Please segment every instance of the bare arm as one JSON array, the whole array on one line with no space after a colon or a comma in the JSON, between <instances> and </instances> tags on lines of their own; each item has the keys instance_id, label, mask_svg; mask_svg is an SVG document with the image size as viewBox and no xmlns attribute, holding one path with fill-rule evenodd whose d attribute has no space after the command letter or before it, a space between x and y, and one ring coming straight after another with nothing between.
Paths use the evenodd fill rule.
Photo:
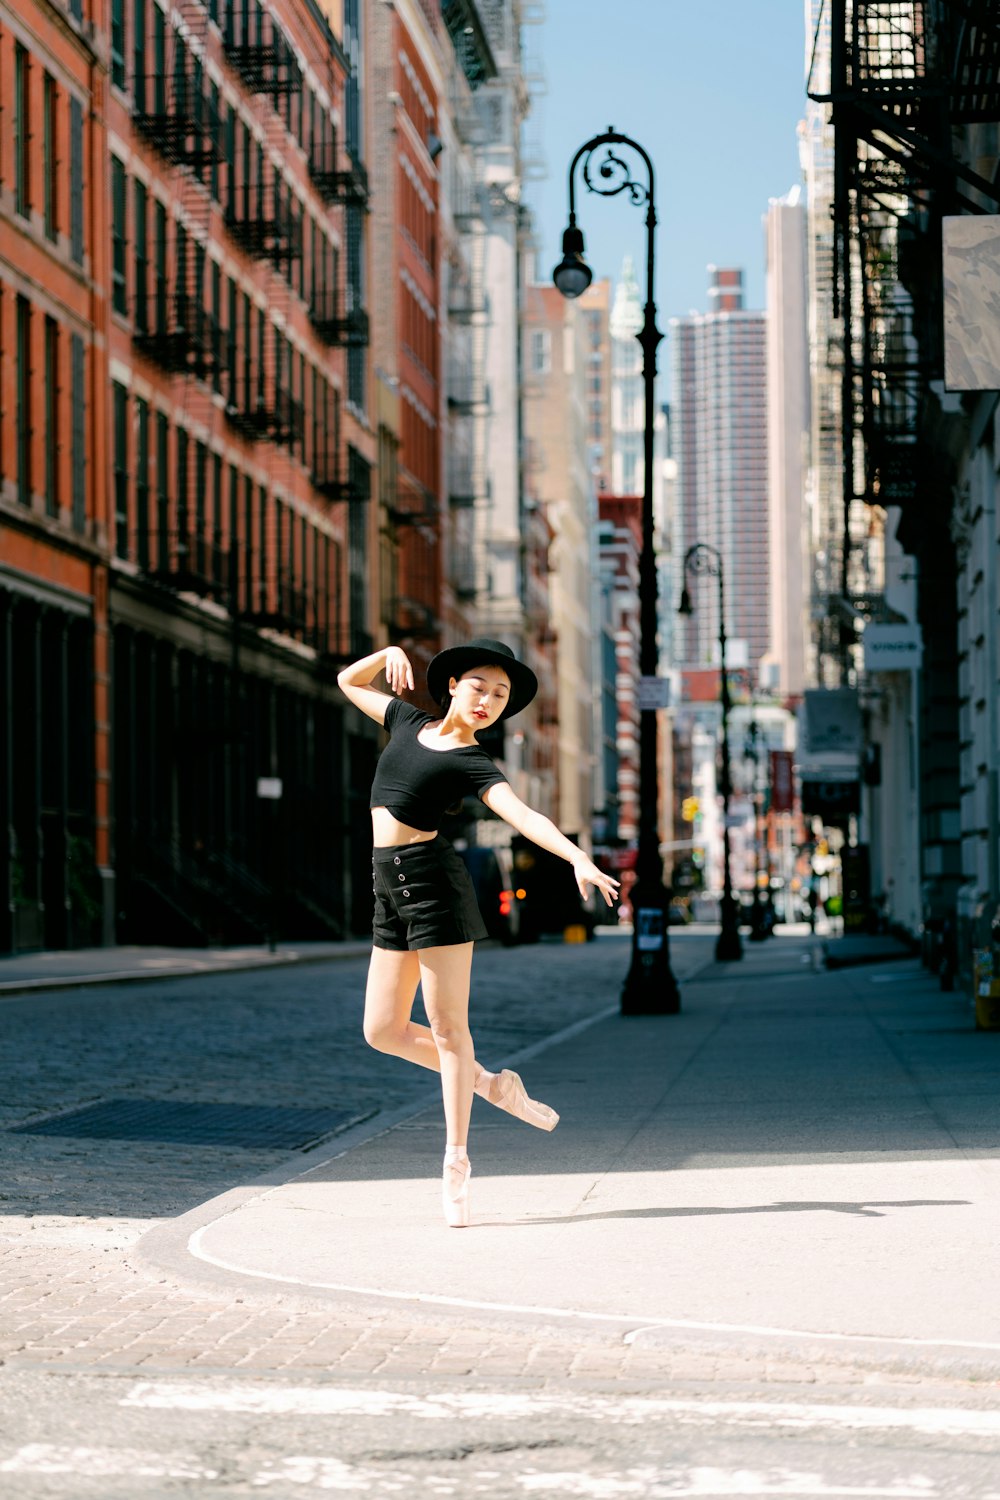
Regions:
<instances>
[{"instance_id":1,"label":"bare arm","mask_svg":"<svg viewBox=\"0 0 1000 1500\"><path fill-rule=\"evenodd\" d=\"M538 846L564 859L572 865L581 896L586 899L590 885L600 890L608 906L612 905L618 894L618 882L598 869L591 859L576 845L562 834L550 819L529 807L519 799L507 783L500 783L485 790L482 799L490 809Z\"/></svg>"},{"instance_id":2,"label":"bare arm","mask_svg":"<svg viewBox=\"0 0 1000 1500\"><path fill-rule=\"evenodd\" d=\"M388 647L373 653L346 667L337 676L338 685L347 698L366 714L380 724L384 724L386 709L394 694L414 687L412 667L404 652L399 647ZM392 693L387 694L370 686L383 670Z\"/></svg>"}]
</instances>

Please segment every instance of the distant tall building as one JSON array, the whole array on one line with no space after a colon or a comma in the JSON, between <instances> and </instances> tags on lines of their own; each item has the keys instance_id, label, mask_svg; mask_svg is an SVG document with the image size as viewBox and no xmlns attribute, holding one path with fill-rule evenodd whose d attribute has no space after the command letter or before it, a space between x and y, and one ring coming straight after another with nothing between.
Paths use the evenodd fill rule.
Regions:
<instances>
[{"instance_id":1,"label":"distant tall building","mask_svg":"<svg viewBox=\"0 0 1000 1500\"><path fill-rule=\"evenodd\" d=\"M644 487L644 392L642 351L636 339L644 321L639 289L631 257L625 256L621 278L616 287L610 322L611 344L611 489L617 495L641 495Z\"/></svg>"},{"instance_id":2,"label":"distant tall building","mask_svg":"<svg viewBox=\"0 0 1000 1500\"><path fill-rule=\"evenodd\" d=\"M577 303L565 301L553 285L529 285L525 292L524 431L531 492L544 508L554 536L549 551L551 620L556 639L556 715L558 726L558 823L566 832L590 839L596 780L596 725L594 708L596 553L596 503L587 457L584 387L586 363L584 330Z\"/></svg>"},{"instance_id":3,"label":"distant tall building","mask_svg":"<svg viewBox=\"0 0 1000 1500\"><path fill-rule=\"evenodd\" d=\"M785 197L771 201L765 220L767 256L767 359L769 508L768 533L770 545L769 646L762 674L773 688L785 696L802 693L806 680L808 548L805 501L806 459L810 419L806 263L806 213L798 186Z\"/></svg>"},{"instance_id":4,"label":"distant tall building","mask_svg":"<svg viewBox=\"0 0 1000 1500\"><path fill-rule=\"evenodd\" d=\"M709 312L671 319L673 440L678 469L678 511L675 541L679 556L695 541L717 547L723 558L726 593L726 631L731 640L745 640L750 663L757 662L767 649L769 588L766 315L743 307L743 271L709 267ZM694 665L713 661L719 632L716 582L706 577L696 589L696 611L678 633L679 660Z\"/></svg>"},{"instance_id":5,"label":"distant tall building","mask_svg":"<svg viewBox=\"0 0 1000 1500\"><path fill-rule=\"evenodd\" d=\"M611 415L611 393L612 363L610 326L611 284L607 277L594 282L577 301L584 327L586 374L587 440L591 465L599 490L610 487L612 454Z\"/></svg>"}]
</instances>

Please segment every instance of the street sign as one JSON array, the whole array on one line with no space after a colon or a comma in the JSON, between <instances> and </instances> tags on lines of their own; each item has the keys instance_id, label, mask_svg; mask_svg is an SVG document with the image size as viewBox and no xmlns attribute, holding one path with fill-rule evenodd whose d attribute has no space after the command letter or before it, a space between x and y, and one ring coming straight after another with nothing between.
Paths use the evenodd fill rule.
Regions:
<instances>
[{"instance_id":1,"label":"street sign","mask_svg":"<svg viewBox=\"0 0 1000 1500\"><path fill-rule=\"evenodd\" d=\"M259 777L257 781L257 796L263 799L278 800L282 797L283 785L281 778L273 777Z\"/></svg>"},{"instance_id":2,"label":"street sign","mask_svg":"<svg viewBox=\"0 0 1000 1500\"><path fill-rule=\"evenodd\" d=\"M920 668L922 663L922 633L919 624L889 624L873 623L866 626L862 637L865 671L873 672L906 671Z\"/></svg>"},{"instance_id":3,"label":"street sign","mask_svg":"<svg viewBox=\"0 0 1000 1500\"><path fill-rule=\"evenodd\" d=\"M641 711L651 711L668 707L670 703L670 683L668 678L651 675L643 675L638 678L638 706Z\"/></svg>"}]
</instances>

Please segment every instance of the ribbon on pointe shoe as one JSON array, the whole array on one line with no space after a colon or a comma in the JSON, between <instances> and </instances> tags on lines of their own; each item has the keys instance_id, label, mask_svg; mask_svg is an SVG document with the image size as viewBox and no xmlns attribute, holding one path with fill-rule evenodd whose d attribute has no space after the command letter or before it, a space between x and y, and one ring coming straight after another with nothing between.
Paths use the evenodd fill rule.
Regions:
<instances>
[{"instance_id":1,"label":"ribbon on pointe shoe","mask_svg":"<svg viewBox=\"0 0 1000 1500\"><path fill-rule=\"evenodd\" d=\"M506 1069L493 1076L485 1096L493 1104L536 1128L552 1131L558 1123L560 1117L554 1109L529 1097L518 1074Z\"/></svg>"}]
</instances>

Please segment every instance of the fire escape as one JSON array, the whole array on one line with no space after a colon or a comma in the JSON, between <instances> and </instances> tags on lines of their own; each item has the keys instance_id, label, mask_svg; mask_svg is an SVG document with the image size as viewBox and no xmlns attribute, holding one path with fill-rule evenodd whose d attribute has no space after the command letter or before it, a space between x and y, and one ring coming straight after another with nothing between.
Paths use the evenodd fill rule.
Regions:
<instances>
[{"instance_id":1,"label":"fire escape","mask_svg":"<svg viewBox=\"0 0 1000 1500\"><path fill-rule=\"evenodd\" d=\"M170 19L158 6L150 8L150 29L133 55L152 63L152 71L134 70L132 77L133 117L137 134L174 169L173 213L151 196L148 215L137 224L135 249L138 271L132 323L133 345L138 353L170 374L185 376L183 400L186 413L196 390L216 384L221 369L223 340L218 306L210 302L208 246L211 232L212 196L225 155L218 89L207 80L206 62L209 37L208 14L195 0L186 0ZM206 448L188 443L186 426L178 429L177 492L173 523L165 493L161 489L153 538L147 537L147 515L141 517L137 552L150 577L170 588L228 600L228 568L217 536L210 540L198 526L208 483Z\"/></svg>"},{"instance_id":2,"label":"fire escape","mask_svg":"<svg viewBox=\"0 0 1000 1500\"><path fill-rule=\"evenodd\" d=\"M882 599L860 591L856 502L903 509L898 535L905 546L919 532L927 504L940 489L937 448L927 437L927 400L932 383L942 379L940 279L941 219L946 214L997 212L1000 188L957 155L953 128L1000 120L1000 22L989 0L831 0L820 9L818 29L830 23L830 93L809 95L830 105L835 139L834 188L834 317L844 319L842 370L843 551L836 626L842 675L850 672L856 618L880 618Z\"/></svg>"}]
</instances>

